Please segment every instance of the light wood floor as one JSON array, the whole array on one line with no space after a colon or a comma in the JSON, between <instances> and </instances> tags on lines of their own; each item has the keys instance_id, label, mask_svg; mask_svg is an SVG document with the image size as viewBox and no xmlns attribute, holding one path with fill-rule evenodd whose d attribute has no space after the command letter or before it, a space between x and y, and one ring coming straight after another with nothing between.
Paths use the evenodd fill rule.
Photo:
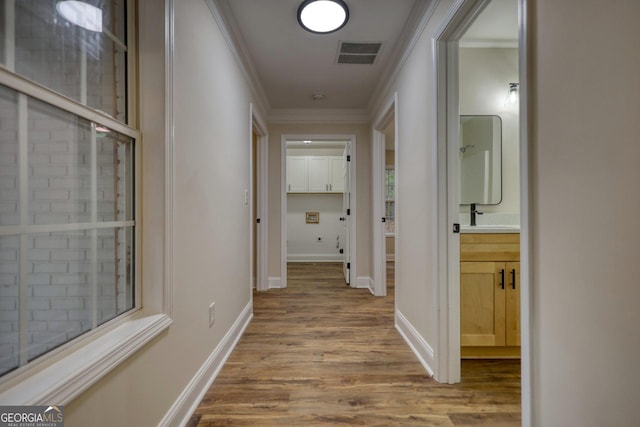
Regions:
<instances>
[{"instance_id":1,"label":"light wood floor","mask_svg":"<svg viewBox=\"0 0 640 427\"><path fill-rule=\"evenodd\" d=\"M254 317L233 353L191 418L189 426L291 426L346 425L383 426L400 425L433 426L520 426L520 361L462 361L462 384L452 385L440 384L429 377L394 327L393 283L389 289L389 297L373 297L368 290L348 288L344 283L340 264L289 264L288 273L288 288L254 294Z\"/></svg>"}]
</instances>

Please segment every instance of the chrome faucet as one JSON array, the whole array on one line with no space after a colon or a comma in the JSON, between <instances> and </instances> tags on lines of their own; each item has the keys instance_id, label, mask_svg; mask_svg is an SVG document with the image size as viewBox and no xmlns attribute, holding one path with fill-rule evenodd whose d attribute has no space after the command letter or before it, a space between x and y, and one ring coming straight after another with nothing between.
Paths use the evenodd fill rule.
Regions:
<instances>
[{"instance_id":1,"label":"chrome faucet","mask_svg":"<svg viewBox=\"0 0 640 427\"><path fill-rule=\"evenodd\" d=\"M476 226L476 215L481 215L484 213L476 209L476 204L471 202L470 207L470 226Z\"/></svg>"}]
</instances>

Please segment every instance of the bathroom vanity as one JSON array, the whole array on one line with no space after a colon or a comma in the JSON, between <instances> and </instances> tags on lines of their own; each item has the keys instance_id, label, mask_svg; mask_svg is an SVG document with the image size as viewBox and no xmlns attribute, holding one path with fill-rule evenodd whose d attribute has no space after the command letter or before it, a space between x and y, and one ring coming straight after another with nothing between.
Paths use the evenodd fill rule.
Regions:
<instances>
[{"instance_id":1,"label":"bathroom vanity","mask_svg":"<svg viewBox=\"0 0 640 427\"><path fill-rule=\"evenodd\" d=\"M464 227L460 236L460 275L461 329L461 354L463 358L520 358L520 236L518 227L498 226L490 227Z\"/></svg>"}]
</instances>

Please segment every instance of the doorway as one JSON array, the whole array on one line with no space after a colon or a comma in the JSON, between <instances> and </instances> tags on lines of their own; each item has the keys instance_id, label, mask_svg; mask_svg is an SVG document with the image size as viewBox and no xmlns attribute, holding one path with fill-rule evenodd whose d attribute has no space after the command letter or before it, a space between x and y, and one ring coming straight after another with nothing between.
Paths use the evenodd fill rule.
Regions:
<instances>
[{"instance_id":1,"label":"doorway","mask_svg":"<svg viewBox=\"0 0 640 427\"><path fill-rule=\"evenodd\" d=\"M373 257L374 261L373 274L373 293L377 296L387 296L388 279L387 262L395 262L396 254L395 238L398 228L396 211L397 197L395 190L398 175L396 157L398 142L396 122L397 118L397 93L391 98L381 116L374 121L373 142L372 194L373 210ZM395 282L395 267L393 273Z\"/></svg>"},{"instance_id":2,"label":"doorway","mask_svg":"<svg viewBox=\"0 0 640 427\"><path fill-rule=\"evenodd\" d=\"M267 268L267 231L268 222L266 205L267 185L267 148L268 137L265 123L251 103L250 108L250 133L249 168L250 172L249 189L246 201L250 207L250 243L250 270L251 288L260 291L268 291Z\"/></svg>"},{"instance_id":3,"label":"doorway","mask_svg":"<svg viewBox=\"0 0 640 427\"><path fill-rule=\"evenodd\" d=\"M517 84L519 98L513 110L520 120L514 131L516 138L516 158L510 161L510 166L517 168L515 175L517 182L518 200L509 204L518 206L519 230L520 281L519 285L522 398L522 419L524 425L530 425L530 367L529 308L530 304L528 199L529 195L527 172L526 96L527 92L526 41L525 21L526 0L515 1L499 0L472 1L468 0L457 3L449 21L441 29L435 37L437 77L438 145L438 164L443 165L438 172L438 226L439 230L438 243L443 260L440 264L439 278L440 310L444 315L440 324L440 364L441 378L448 383L460 382L461 376L461 275L460 229L465 227L465 220L469 218L467 225L471 227L472 210L482 210L482 224L489 229L502 225L490 222L490 217L497 217L499 213L489 202L484 202L485 206L461 206L461 177L460 172L461 156L474 142L461 147L460 119L462 114L481 115L482 109L476 105L469 108L468 99L460 100L469 91L469 78L463 79L465 62L479 53L468 51L461 56L461 49L480 46L488 40L465 41L465 36L475 23L485 20L484 12L496 7L502 14L506 8L515 7L516 40L513 47L517 49L514 60L517 66L516 81L504 82L499 94L491 95L487 92L490 84L484 84L481 89L474 89L484 95L484 104L491 100L503 110L508 100L512 82ZM506 276L504 281L491 282L493 289L501 283L506 284L509 279L507 267L496 270ZM485 161L476 163L486 169L492 160L491 155L485 155ZM517 283L517 271L514 267L512 283Z\"/></svg>"},{"instance_id":4,"label":"doorway","mask_svg":"<svg viewBox=\"0 0 640 427\"><path fill-rule=\"evenodd\" d=\"M356 287L356 250L355 233L356 229L355 164L355 135L282 135L281 216L281 287L287 287L287 263L292 262L336 262L341 264L345 283L351 287Z\"/></svg>"}]
</instances>

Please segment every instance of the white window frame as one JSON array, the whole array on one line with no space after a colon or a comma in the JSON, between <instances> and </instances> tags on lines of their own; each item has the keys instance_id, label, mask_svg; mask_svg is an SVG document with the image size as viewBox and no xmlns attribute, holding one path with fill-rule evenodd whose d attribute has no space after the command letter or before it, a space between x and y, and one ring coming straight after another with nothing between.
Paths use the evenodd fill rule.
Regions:
<instances>
[{"instance_id":1,"label":"white window frame","mask_svg":"<svg viewBox=\"0 0 640 427\"><path fill-rule=\"evenodd\" d=\"M143 148L140 130L115 120L73 100L19 76L11 72L12 64L0 67L0 83L19 92L48 103L95 123L109 128L134 139L135 175L134 179L135 203L135 308L131 310L13 371L4 375L0 381L0 403L4 405L67 404L133 354L171 325L173 284L172 257L172 237L171 214L173 210L173 126L172 99L174 28L174 0L165 0L162 11L164 22L164 80L165 84L164 127L153 135L163 140L165 174L164 179L165 193L155 197L164 198L164 251L162 259L153 261L164 265L162 280L144 284L146 288L143 294L142 271L144 263L142 221L144 214L142 207L142 158ZM138 124L135 105L137 88L133 86L137 72L133 67L136 62L136 47L132 42L128 48L129 62L128 123ZM130 0L128 7L128 34L135 34L135 0ZM156 22L145 22L141 16L140 26L147 30L155 26ZM143 4L149 0L139 0Z\"/></svg>"}]
</instances>

